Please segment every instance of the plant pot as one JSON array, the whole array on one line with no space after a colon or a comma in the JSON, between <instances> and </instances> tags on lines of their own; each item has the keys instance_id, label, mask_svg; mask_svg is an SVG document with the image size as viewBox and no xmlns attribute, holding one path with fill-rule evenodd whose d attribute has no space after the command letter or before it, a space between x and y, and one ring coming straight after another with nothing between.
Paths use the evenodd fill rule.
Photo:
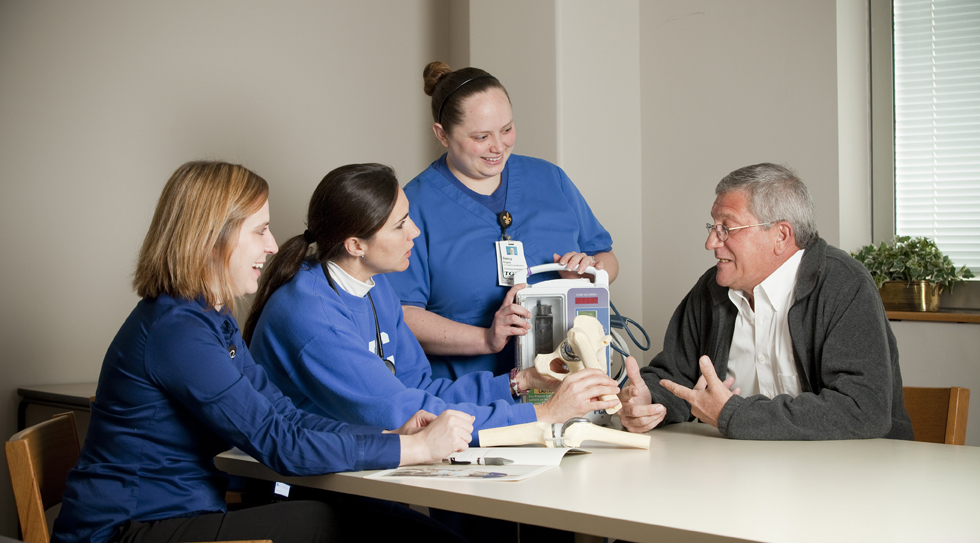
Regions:
<instances>
[{"instance_id":1,"label":"plant pot","mask_svg":"<svg viewBox=\"0 0 980 543\"><path fill-rule=\"evenodd\" d=\"M895 311L909 311L938 312L940 308L940 298L943 289L941 285L924 281L887 281L880 287L879 292L886 310Z\"/></svg>"}]
</instances>

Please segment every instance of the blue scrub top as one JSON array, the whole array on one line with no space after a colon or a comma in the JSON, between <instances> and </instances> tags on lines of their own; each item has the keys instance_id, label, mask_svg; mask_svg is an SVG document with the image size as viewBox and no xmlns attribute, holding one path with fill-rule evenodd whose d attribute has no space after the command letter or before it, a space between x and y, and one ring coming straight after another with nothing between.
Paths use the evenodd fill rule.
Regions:
<instances>
[{"instance_id":1,"label":"blue scrub top","mask_svg":"<svg viewBox=\"0 0 980 543\"><path fill-rule=\"evenodd\" d=\"M500 240L501 233L496 214L450 181L439 170L439 161L445 162L445 155L405 186L405 192L410 202L410 215L420 230L407 271L388 274L389 281L404 305L413 305L458 322L486 328L490 326L508 288L498 285L494 242ZM513 154L505 167L507 178L505 207L515 220L507 232L514 240L522 241L528 266L553 263L553 255L575 251L593 254L612 250L612 239L564 171L547 161ZM505 349L497 354L477 356L429 356L434 377L455 378L476 371L490 371L497 375L509 372L515 365L514 341L510 341ZM532 282L557 278L557 273L532 276Z\"/></svg>"}]
</instances>

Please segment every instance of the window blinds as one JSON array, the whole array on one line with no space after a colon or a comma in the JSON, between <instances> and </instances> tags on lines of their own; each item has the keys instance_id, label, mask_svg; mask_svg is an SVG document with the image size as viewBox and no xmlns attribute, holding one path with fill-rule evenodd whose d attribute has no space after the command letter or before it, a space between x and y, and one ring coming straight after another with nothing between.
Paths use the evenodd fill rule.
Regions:
<instances>
[{"instance_id":1,"label":"window blinds","mask_svg":"<svg viewBox=\"0 0 980 543\"><path fill-rule=\"evenodd\" d=\"M932 238L957 267L966 265L980 276L980 3L976 0L894 0L896 233L900 235L923 236Z\"/></svg>"}]
</instances>

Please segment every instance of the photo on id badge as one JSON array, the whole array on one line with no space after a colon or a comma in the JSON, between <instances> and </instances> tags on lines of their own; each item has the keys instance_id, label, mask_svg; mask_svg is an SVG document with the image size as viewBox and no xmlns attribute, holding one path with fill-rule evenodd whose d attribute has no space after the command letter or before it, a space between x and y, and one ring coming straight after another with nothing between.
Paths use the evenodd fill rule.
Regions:
<instances>
[{"instance_id":1,"label":"photo on id badge","mask_svg":"<svg viewBox=\"0 0 980 543\"><path fill-rule=\"evenodd\" d=\"M527 267L523 252L523 247L520 241L512 240L496 241L496 256L498 272L498 285L507 287L526 282Z\"/></svg>"}]
</instances>

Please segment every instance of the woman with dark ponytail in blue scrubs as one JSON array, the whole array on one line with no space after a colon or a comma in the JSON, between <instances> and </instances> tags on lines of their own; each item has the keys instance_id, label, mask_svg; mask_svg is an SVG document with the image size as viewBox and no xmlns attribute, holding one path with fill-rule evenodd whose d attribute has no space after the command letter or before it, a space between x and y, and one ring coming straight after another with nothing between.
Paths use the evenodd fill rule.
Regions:
<instances>
[{"instance_id":1,"label":"woman with dark ponytail in blue scrubs","mask_svg":"<svg viewBox=\"0 0 980 543\"><path fill-rule=\"evenodd\" d=\"M410 205L392 169L380 164L349 164L330 171L315 189L308 208L306 232L288 239L266 267L266 274L254 299L243 333L255 360L264 367L271 380L302 409L348 423L397 428L419 410L438 414L449 408L475 415L474 430L538 421L560 423L592 411L612 407L616 402L594 401L604 394L617 394L616 383L598 370L581 371L559 382L528 367L513 376L474 371L456 380L433 377L429 362L404 319L400 301L387 282L387 273L405 270L420 232L409 216ZM532 388L557 391L541 405L518 402L520 392Z\"/></svg>"}]
</instances>

